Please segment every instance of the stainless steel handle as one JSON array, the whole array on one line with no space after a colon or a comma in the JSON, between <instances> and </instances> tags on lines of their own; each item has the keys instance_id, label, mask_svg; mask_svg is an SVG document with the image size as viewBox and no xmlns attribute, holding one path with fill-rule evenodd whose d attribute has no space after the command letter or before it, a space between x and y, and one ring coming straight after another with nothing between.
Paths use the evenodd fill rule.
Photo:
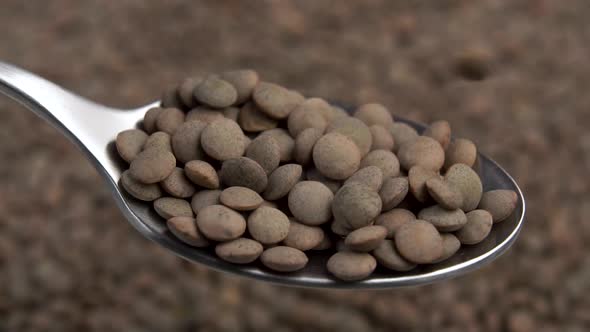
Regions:
<instances>
[{"instance_id":1,"label":"stainless steel handle","mask_svg":"<svg viewBox=\"0 0 590 332\"><path fill-rule=\"evenodd\" d=\"M111 135L113 131L104 129L113 126L112 121L121 115L121 111L97 104L68 91L53 83L27 71L6 63L0 62L0 91L22 104L57 128L67 137L79 145L80 141L85 145L91 145L98 142L104 144L105 135Z\"/></svg>"},{"instance_id":2,"label":"stainless steel handle","mask_svg":"<svg viewBox=\"0 0 590 332\"><path fill-rule=\"evenodd\" d=\"M113 179L119 173L113 165L107 149L107 143L113 140L118 132L131 128L140 117L140 112L145 109L131 110L123 110L111 108L95 103L77 95L47 80L27 71L6 63L0 62L0 91L22 104L55 127L85 153L93 157L98 167L102 167Z\"/></svg>"}]
</instances>

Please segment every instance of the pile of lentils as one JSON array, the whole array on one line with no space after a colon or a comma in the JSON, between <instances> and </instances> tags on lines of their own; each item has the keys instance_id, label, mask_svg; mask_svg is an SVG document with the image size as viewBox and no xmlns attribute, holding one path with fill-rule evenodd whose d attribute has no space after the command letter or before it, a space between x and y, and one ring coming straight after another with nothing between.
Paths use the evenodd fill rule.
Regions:
<instances>
[{"instance_id":1,"label":"pile of lentils","mask_svg":"<svg viewBox=\"0 0 590 332\"><path fill-rule=\"evenodd\" d=\"M472 141L460 138L452 140L448 121L434 121L421 135L409 125L395 121L387 108L377 103L363 104L351 114L319 98L307 98L297 92L272 83L261 81L253 70L235 70L216 75L188 78L163 94L160 106L148 110L139 129L122 131L115 140L119 154L130 166L122 174L120 183L129 194L142 201L153 202L153 208L164 220L171 233L186 244L196 247L214 247L218 257L234 264L249 264L259 259L266 268L281 272L293 272L304 268L315 251L331 250L333 254L327 263L326 269L338 279L352 281L368 278L378 265L393 271L408 271L420 264L434 264L450 258L463 245L476 245L487 237L494 223L501 222L511 215L517 203L517 193L507 190L483 191L482 182L473 167L477 160L477 149Z\"/></svg>"}]
</instances>

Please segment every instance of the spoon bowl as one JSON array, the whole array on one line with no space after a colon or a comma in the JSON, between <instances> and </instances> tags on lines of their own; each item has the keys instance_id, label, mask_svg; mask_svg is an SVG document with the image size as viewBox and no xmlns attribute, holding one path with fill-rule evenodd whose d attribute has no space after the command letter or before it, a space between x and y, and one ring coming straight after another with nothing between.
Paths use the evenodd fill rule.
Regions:
<instances>
[{"instance_id":1,"label":"spoon bowl","mask_svg":"<svg viewBox=\"0 0 590 332\"><path fill-rule=\"evenodd\" d=\"M509 248L516 239L522 226L525 212L525 202L522 192L512 177L495 162L480 153L475 169L481 177L484 190L507 189L515 191L518 196L518 202L515 210L507 220L494 225L490 234L483 242L473 246L464 246L451 258L440 263L420 266L408 272L394 272L379 267L367 280L353 282L340 281L328 273L325 266L331 252L313 251L309 255L309 262L305 268L293 273L277 273L266 268L259 262L246 265L238 265L226 262L217 257L212 248L197 248L184 244L168 231L163 220L155 212L149 203L140 201L127 194L118 183L124 166L117 154L113 142L120 131L135 127L149 108L157 106L156 102L131 110L116 109L97 104L74 94L36 75L11 65L0 62L0 91L11 97L57 128L85 154L106 181L120 210L129 222L144 236L170 250L177 255L190 261L203 264L213 269L278 284L308 287L339 288L391 288L424 284L451 278L477 269L497 258ZM396 121L405 122L421 132L425 126L396 116Z\"/></svg>"}]
</instances>

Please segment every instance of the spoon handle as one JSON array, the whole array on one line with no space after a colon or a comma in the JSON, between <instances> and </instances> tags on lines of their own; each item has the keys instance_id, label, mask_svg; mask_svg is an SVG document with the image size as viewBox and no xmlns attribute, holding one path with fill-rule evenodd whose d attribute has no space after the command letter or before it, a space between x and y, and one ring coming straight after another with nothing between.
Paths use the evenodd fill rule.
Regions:
<instances>
[{"instance_id":1,"label":"spoon handle","mask_svg":"<svg viewBox=\"0 0 590 332\"><path fill-rule=\"evenodd\" d=\"M83 98L53 83L27 71L0 61L0 91L22 104L62 132L65 136L74 141L78 140L85 144L91 143L96 134L96 129L102 127L103 124L109 125L113 115L122 112L93 102Z\"/></svg>"},{"instance_id":2,"label":"spoon handle","mask_svg":"<svg viewBox=\"0 0 590 332\"><path fill-rule=\"evenodd\" d=\"M55 84L32 73L9 64L0 61L0 91L22 104L55 127L84 152L104 166L108 161L107 155L105 151L107 143L113 140L118 132L131 127L138 119L138 112L122 110L111 108L95 103L66 90ZM114 169L107 169L108 173L113 173Z\"/></svg>"}]
</instances>

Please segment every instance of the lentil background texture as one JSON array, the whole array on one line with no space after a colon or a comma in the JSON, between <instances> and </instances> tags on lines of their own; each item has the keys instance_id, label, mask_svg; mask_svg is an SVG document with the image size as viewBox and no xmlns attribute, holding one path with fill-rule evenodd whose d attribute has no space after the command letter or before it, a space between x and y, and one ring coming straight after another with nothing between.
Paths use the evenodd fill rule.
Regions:
<instances>
[{"instance_id":1,"label":"lentil background texture","mask_svg":"<svg viewBox=\"0 0 590 332\"><path fill-rule=\"evenodd\" d=\"M527 221L519 240L507 254L476 273L425 287L383 291L339 291L284 288L222 274L185 262L140 236L122 217L99 175L77 149L50 126L6 97L0 97L0 331L415 331L587 331L590 326L590 258L586 257L590 249L590 67L587 60L590 49L590 7L587 0L439 1L188 1L85 1L73 0L37 1L3 0L0 12L0 59L36 72L84 96L106 104L127 107L145 104L160 96L163 89L185 77L240 68L253 68L266 80L316 96L352 105L380 101L397 115L420 121L448 120L456 137L467 137L507 169L521 185L527 199Z\"/></svg>"}]
</instances>

